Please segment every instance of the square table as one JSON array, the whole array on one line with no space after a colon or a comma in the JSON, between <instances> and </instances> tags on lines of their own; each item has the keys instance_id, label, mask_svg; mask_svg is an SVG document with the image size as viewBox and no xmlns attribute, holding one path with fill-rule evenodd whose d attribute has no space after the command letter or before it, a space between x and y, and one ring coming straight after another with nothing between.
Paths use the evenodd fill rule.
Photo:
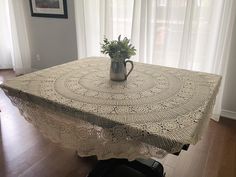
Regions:
<instances>
[{"instance_id":1,"label":"square table","mask_svg":"<svg viewBox=\"0 0 236 177\"><path fill-rule=\"evenodd\" d=\"M109 72L110 62L108 58L96 57L91 57L49 68L14 78L7 81L1 86L5 92L27 120L33 124L47 137L53 141L61 144L66 147L72 148L76 150L80 156L88 156L95 155L101 160L112 158L125 158L131 160L138 158L158 157L162 157L169 153L175 153L180 151L185 144L195 144L200 138L205 127L206 127L211 115L217 93L220 86L221 77L217 75L167 67L140 63L135 62L133 71L125 82L114 82L109 79Z\"/></svg>"}]
</instances>

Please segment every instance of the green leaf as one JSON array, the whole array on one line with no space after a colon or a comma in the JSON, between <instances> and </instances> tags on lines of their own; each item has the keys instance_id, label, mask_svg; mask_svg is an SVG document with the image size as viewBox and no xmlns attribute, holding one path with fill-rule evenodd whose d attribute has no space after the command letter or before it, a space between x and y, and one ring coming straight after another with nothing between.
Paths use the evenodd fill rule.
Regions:
<instances>
[{"instance_id":1,"label":"green leaf","mask_svg":"<svg viewBox=\"0 0 236 177\"><path fill-rule=\"evenodd\" d=\"M123 40L121 40L121 35L119 35L118 38L118 40L113 40L109 41L106 37L104 37L103 44L101 44L101 52L110 56L110 58L117 60L123 60L128 59L132 56L136 54L136 50L134 46L131 43L130 45L130 40L126 37L123 38Z\"/></svg>"}]
</instances>

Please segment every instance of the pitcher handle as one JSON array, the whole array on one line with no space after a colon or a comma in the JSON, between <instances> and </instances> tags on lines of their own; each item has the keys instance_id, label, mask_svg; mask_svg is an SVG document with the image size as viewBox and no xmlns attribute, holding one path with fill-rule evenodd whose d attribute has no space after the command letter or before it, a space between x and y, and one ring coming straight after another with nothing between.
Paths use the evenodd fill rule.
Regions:
<instances>
[{"instance_id":1,"label":"pitcher handle","mask_svg":"<svg viewBox=\"0 0 236 177\"><path fill-rule=\"evenodd\" d=\"M133 63L134 62L130 60L126 60L125 62L125 66L128 62L131 64L131 68L126 76L126 79L132 71L134 67Z\"/></svg>"}]
</instances>

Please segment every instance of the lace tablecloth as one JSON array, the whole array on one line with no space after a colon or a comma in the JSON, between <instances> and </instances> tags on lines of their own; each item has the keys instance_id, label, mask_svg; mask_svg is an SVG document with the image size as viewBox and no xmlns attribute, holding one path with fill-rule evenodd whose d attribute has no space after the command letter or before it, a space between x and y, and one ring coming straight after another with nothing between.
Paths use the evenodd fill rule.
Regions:
<instances>
[{"instance_id":1,"label":"lace tablecloth","mask_svg":"<svg viewBox=\"0 0 236 177\"><path fill-rule=\"evenodd\" d=\"M26 119L36 126L42 133L53 141L70 148L76 149L81 156L97 155L99 159L118 158L127 158L131 160L138 157L161 157L168 153L179 152L184 144L195 144L199 139L209 120L220 83L221 77L216 75L153 65L138 63L134 63L135 67L133 71L125 82L114 82L109 80L109 73L110 61L105 58L87 58L42 70L15 78L7 81L1 86L12 101L19 109Z\"/></svg>"}]
</instances>

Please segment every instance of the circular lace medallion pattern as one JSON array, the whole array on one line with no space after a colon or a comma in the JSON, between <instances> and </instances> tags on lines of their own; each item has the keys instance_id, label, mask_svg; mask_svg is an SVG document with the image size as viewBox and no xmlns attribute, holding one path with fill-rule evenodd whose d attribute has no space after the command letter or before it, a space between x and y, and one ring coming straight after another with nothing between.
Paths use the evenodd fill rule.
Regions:
<instances>
[{"instance_id":1,"label":"circular lace medallion pattern","mask_svg":"<svg viewBox=\"0 0 236 177\"><path fill-rule=\"evenodd\" d=\"M65 130L72 133L75 139L80 136L78 130L86 131L90 127L87 133L82 134L87 138L79 137L78 144L87 139L92 139L91 129L96 129L96 137L102 139L101 144L110 142L110 145L125 141L134 143L141 142L149 146L164 150L167 152L175 152L181 149L183 144L189 144L197 142L209 118L220 83L220 77L215 75L172 68L136 63L133 71L127 81L121 82L109 81L109 67L110 61L103 58L91 58L61 65L22 76L7 82L5 85L14 89L12 96L18 97L23 100L28 100L28 104L22 104L22 112L30 107L30 103L38 105L47 109L53 110L55 115L51 117L59 117L52 120L48 115L43 115L45 120L33 118L38 116L29 116L32 121L41 126L41 131L48 131L50 125L52 130L47 137L57 135L58 142L60 142L61 133L66 134ZM66 124L56 121L63 120L57 114L65 114L73 117L68 119ZM16 105L20 105L21 101L17 98ZM38 112L31 107L29 112ZM55 128L53 122L59 125ZM89 143L90 149L93 143Z\"/></svg>"}]
</instances>

